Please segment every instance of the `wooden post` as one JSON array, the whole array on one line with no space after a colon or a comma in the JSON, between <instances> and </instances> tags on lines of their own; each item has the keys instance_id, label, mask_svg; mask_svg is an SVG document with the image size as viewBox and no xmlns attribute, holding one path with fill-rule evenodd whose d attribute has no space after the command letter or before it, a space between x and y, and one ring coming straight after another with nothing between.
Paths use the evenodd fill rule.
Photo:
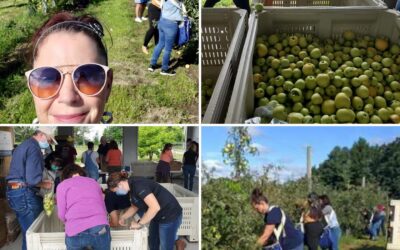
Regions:
<instances>
[{"instance_id":1,"label":"wooden post","mask_svg":"<svg viewBox=\"0 0 400 250\"><path fill-rule=\"evenodd\" d=\"M311 156L311 146L307 146L307 171L308 187L308 192L311 193L312 191L312 170L311 165L312 167Z\"/></svg>"}]
</instances>

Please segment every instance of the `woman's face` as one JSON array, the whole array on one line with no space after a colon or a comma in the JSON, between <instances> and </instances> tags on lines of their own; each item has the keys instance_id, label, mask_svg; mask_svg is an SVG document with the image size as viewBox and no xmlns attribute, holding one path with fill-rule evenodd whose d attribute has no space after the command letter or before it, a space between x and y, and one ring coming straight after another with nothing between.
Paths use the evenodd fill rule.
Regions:
<instances>
[{"instance_id":1,"label":"woman's face","mask_svg":"<svg viewBox=\"0 0 400 250\"><path fill-rule=\"evenodd\" d=\"M268 204L266 202L262 201L258 202L260 203L253 203L252 205L255 210L259 213L262 214L266 214L268 210Z\"/></svg>"},{"instance_id":2,"label":"woman's face","mask_svg":"<svg viewBox=\"0 0 400 250\"><path fill-rule=\"evenodd\" d=\"M74 85L70 74L65 74L61 87L57 95L52 98L44 100L34 97L34 101L37 115L40 123L99 123L104 111L104 107L110 93L112 81L112 71L109 69L105 87L97 96L86 96L78 92ZM56 67L64 73L73 71L79 65L89 63L105 64L105 59L98 54L96 43L88 36L81 32L76 32L60 31L48 35L40 44L37 49L37 55L34 62L34 68L46 66Z\"/></svg>"}]
</instances>

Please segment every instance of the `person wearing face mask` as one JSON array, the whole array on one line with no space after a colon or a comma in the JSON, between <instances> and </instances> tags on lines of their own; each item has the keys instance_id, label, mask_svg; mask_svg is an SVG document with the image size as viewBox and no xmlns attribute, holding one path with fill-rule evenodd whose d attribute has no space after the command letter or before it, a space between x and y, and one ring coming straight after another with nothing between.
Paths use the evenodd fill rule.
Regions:
<instances>
[{"instance_id":1,"label":"person wearing face mask","mask_svg":"<svg viewBox=\"0 0 400 250\"><path fill-rule=\"evenodd\" d=\"M65 243L68 250L79 249L111 250L111 238L110 229L107 218L107 213L103 197L103 193L99 184L91 178L86 177L85 171L79 166L75 164L70 164L63 169L62 176L62 181L57 188L57 201L58 217L65 225Z\"/></svg>"},{"instance_id":2,"label":"person wearing face mask","mask_svg":"<svg viewBox=\"0 0 400 250\"><path fill-rule=\"evenodd\" d=\"M43 200L39 195L40 187L48 190L52 188L53 184L51 180L43 180L44 161L42 151L49 147L49 141L57 143L54 137L54 129L49 127L40 127L33 133L32 137L26 140L16 148L12 156L9 174L6 178L7 184L7 198L10 208L15 212L22 231L23 239L22 250L26 250L26 231L39 215L43 209Z\"/></svg>"},{"instance_id":3,"label":"person wearing face mask","mask_svg":"<svg viewBox=\"0 0 400 250\"><path fill-rule=\"evenodd\" d=\"M62 159L58 158L57 157L56 159L54 155L48 155L53 159L49 159L46 163L46 158L45 161L45 165L42 179L45 180L50 180L53 184L54 182L54 187L51 191L55 192L56 188L60 181L60 173L62 161ZM45 197L44 196L49 190L42 188L41 188L40 192L41 196Z\"/></svg>"},{"instance_id":4,"label":"person wearing face mask","mask_svg":"<svg viewBox=\"0 0 400 250\"><path fill-rule=\"evenodd\" d=\"M177 232L182 222L182 208L175 197L166 189L156 182L148 179L137 177L128 177L126 173L112 173L107 182L109 190L119 195L123 196L129 193L131 198L131 207L126 210L120 217L119 224L126 227L126 220L134 215L140 210L146 211L138 221L133 220L130 226L131 229L140 229L149 223L149 250L173 250L177 236Z\"/></svg>"}]
</instances>

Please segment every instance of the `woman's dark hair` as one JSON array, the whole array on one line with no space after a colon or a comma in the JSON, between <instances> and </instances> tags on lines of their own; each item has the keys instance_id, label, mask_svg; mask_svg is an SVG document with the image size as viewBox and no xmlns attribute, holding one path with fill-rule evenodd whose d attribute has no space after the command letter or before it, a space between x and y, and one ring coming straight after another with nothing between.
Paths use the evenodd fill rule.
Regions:
<instances>
[{"instance_id":1,"label":"woman's dark hair","mask_svg":"<svg viewBox=\"0 0 400 250\"><path fill-rule=\"evenodd\" d=\"M111 140L109 144L109 148L112 149L118 149L118 145L116 141L115 140Z\"/></svg>"},{"instance_id":2,"label":"woman's dark hair","mask_svg":"<svg viewBox=\"0 0 400 250\"><path fill-rule=\"evenodd\" d=\"M108 60L107 51L102 39L104 35L103 27L99 21L92 16L86 14L79 16L75 16L71 13L67 12L60 12L50 17L36 32L33 36L31 41L31 45L32 55L31 62L32 64L37 55L37 52L40 46L40 43L49 35L55 32L63 31L78 32L82 32L89 37L95 42L98 52L100 56L104 61L105 65L108 65Z\"/></svg>"},{"instance_id":3,"label":"woman's dark hair","mask_svg":"<svg viewBox=\"0 0 400 250\"><path fill-rule=\"evenodd\" d=\"M319 201L319 197L315 192L311 192L313 193L308 194L307 198L308 206L309 206L308 215L312 218L316 220L319 220L322 216L322 210L321 205Z\"/></svg>"},{"instance_id":4,"label":"woman's dark hair","mask_svg":"<svg viewBox=\"0 0 400 250\"><path fill-rule=\"evenodd\" d=\"M93 149L94 147L94 143L92 142L88 142L87 145L88 149Z\"/></svg>"},{"instance_id":5,"label":"woman's dark hair","mask_svg":"<svg viewBox=\"0 0 400 250\"><path fill-rule=\"evenodd\" d=\"M262 202L263 201L268 204L268 200L266 196L263 195L261 190L258 188L254 188L256 189L253 189L251 196L251 203L254 204L258 204Z\"/></svg>"},{"instance_id":6,"label":"woman's dark hair","mask_svg":"<svg viewBox=\"0 0 400 250\"><path fill-rule=\"evenodd\" d=\"M78 174L81 176L86 176L86 174L84 170L79 165L73 164L69 164L64 168L62 172L61 179L62 181L68 179L72 177L73 175Z\"/></svg>"},{"instance_id":7,"label":"woman's dark hair","mask_svg":"<svg viewBox=\"0 0 400 250\"><path fill-rule=\"evenodd\" d=\"M166 143L164 146L163 151L162 149L162 153L165 153L166 151L171 149L172 148L172 144L170 143Z\"/></svg>"},{"instance_id":8,"label":"woman's dark hair","mask_svg":"<svg viewBox=\"0 0 400 250\"><path fill-rule=\"evenodd\" d=\"M323 195L319 196L320 201L321 199L321 204L322 208L323 208L328 205L332 205L331 204L329 197L326 195Z\"/></svg>"},{"instance_id":9,"label":"woman's dark hair","mask_svg":"<svg viewBox=\"0 0 400 250\"><path fill-rule=\"evenodd\" d=\"M54 152L52 152L46 156L45 161L44 159L45 164L45 168L49 170L51 170L51 169L52 162L58 163L58 164L61 168L63 164L63 161L56 152L52 151Z\"/></svg>"},{"instance_id":10,"label":"woman's dark hair","mask_svg":"<svg viewBox=\"0 0 400 250\"><path fill-rule=\"evenodd\" d=\"M107 181L108 190L109 189L111 189L117 187L120 182L128 180L128 174L126 173L119 172L115 172L110 175Z\"/></svg>"}]
</instances>

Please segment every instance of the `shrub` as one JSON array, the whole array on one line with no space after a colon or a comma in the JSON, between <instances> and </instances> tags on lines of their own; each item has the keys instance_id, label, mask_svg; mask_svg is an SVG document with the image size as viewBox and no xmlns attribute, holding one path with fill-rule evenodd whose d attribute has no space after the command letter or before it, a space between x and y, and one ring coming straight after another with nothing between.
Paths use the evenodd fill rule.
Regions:
<instances>
[{"instance_id":1,"label":"shrub","mask_svg":"<svg viewBox=\"0 0 400 250\"><path fill-rule=\"evenodd\" d=\"M191 28L191 37L189 43L184 47L183 54L182 56L186 63L193 63L197 64L198 62L199 34L199 6L198 1L188 0L184 0L184 3L188 12L188 14L192 19L193 20Z\"/></svg>"},{"instance_id":2,"label":"shrub","mask_svg":"<svg viewBox=\"0 0 400 250\"><path fill-rule=\"evenodd\" d=\"M212 179L202 187L202 249L253 249L257 236L261 234L263 225L263 216L255 213L252 209L249 201L250 193L254 187L261 187L265 194L268 198L271 205L279 205L291 219L294 223L298 222L301 214L301 210L299 204L303 203L308 194L307 187L307 181L304 179L283 184L263 180L263 178L256 180L247 177L236 181L223 178L217 179ZM372 207L380 203L384 204L388 203L387 193L379 190L377 186L371 185L364 188L360 187L354 187L349 190L342 191L329 189L315 181L313 188L319 195L326 194L330 197L333 207L337 214L339 222L343 231L354 236L359 236L363 230L364 224L361 212L364 208L372 209Z\"/></svg>"}]
</instances>

